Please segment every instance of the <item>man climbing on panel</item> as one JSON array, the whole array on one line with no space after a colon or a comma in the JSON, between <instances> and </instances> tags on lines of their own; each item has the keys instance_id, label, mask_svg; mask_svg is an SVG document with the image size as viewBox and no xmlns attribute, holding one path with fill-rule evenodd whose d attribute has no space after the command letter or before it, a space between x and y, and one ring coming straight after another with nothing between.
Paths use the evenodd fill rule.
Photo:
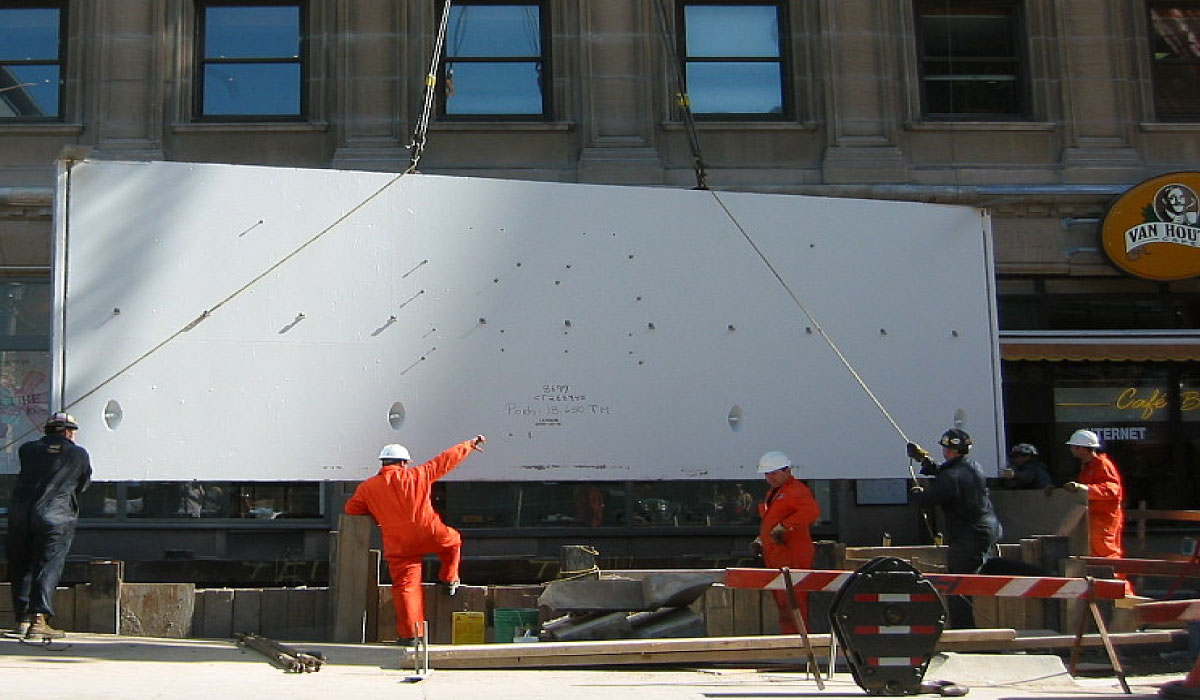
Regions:
<instances>
[{"instance_id":1,"label":"man climbing on panel","mask_svg":"<svg viewBox=\"0 0 1200 700\"><path fill-rule=\"evenodd\" d=\"M439 582L454 596L460 583L459 573L462 539L458 531L444 524L431 505L431 484L456 468L473 450L479 450L486 439L482 434L472 439L451 447L424 464L409 467L410 455L404 445L392 444L384 446L379 456L381 467L378 473L360 484L345 506L345 513L353 515L370 515L380 527L383 538L383 546L393 584L393 600L398 644L413 645L420 634L419 625L425 619L421 580L423 555L435 554L440 561Z\"/></svg>"}]
</instances>

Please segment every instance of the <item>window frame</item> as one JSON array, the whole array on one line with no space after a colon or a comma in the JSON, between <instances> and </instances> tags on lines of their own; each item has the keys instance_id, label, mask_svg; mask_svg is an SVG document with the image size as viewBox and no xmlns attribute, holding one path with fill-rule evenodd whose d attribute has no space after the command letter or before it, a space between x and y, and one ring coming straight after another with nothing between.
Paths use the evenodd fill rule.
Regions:
<instances>
[{"instance_id":1,"label":"window frame","mask_svg":"<svg viewBox=\"0 0 1200 700\"><path fill-rule=\"evenodd\" d=\"M1011 62L1013 66L1013 112L931 112L927 88L930 82L927 63L939 60L958 60L954 57L931 57L926 55L922 21L925 16L925 7L937 0L914 0L912 8L915 62L918 99L917 112L921 121L948 123L975 122L1027 122L1033 119L1033 96L1030 76L1031 48L1025 34L1031 18L1023 0L972 0L956 10L976 8L983 10L1008 9L1013 56L972 57L964 60L975 62ZM951 72L950 77L958 75Z\"/></svg>"},{"instance_id":2,"label":"window frame","mask_svg":"<svg viewBox=\"0 0 1200 700\"><path fill-rule=\"evenodd\" d=\"M195 122L207 123L252 122L305 122L310 119L311 105L311 96L308 88L311 68L311 42L309 22L309 0L195 0L193 18L194 26L192 34L194 39L191 118ZM296 7L298 14L298 55L294 59L282 56L227 59L209 59L206 55L207 9L213 7ZM213 64L272 65L294 63L299 65L297 87L299 100L297 112L292 114L206 114L204 105L205 77L206 68Z\"/></svg>"},{"instance_id":3,"label":"window frame","mask_svg":"<svg viewBox=\"0 0 1200 700\"><path fill-rule=\"evenodd\" d=\"M779 113L741 112L696 112L693 107L692 115L698 121L779 122L788 122L796 120L796 107L791 39L791 21L788 0L750 0L743 2L728 0L679 0L676 4L675 22L678 57L689 100L689 108L695 104L687 80L689 63L741 62L750 63L776 63L779 68L781 109ZM690 58L688 54L686 13L688 8L693 6L771 6L776 9L779 34L779 54L776 58L737 56L711 56Z\"/></svg>"},{"instance_id":4,"label":"window frame","mask_svg":"<svg viewBox=\"0 0 1200 700\"><path fill-rule=\"evenodd\" d=\"M58 70L58 81L56 114L48 116L22 116L0 117L0 124L54 123L64 121L67 107L68 37L68 0L47 0L40 2L34 2L27 0L2 0L0 4L0 10L43 9L53 9L58 11L58 30L57 55L55 59L0 60L0 68L9 65L31 66L42 65L56 66Z\"/></svg>"},{"instance_id":5,"label":"window frame","mask_svg":"<svg viewBox=\"0 0 1200 700\"><path fill-rule=\"evenodd\" d=\"M540 53L536 57L484 56L451 57L449 36L443 46L438 65L436 99L438 121L454 122L510 121L515 122L547 122L554 119L552 43L550 4L547 0L454 0L451 7L488 6L537 6L539 14L539 25L538 32ZM535 114L498 112L458 114L448 112L447 103L449 82L447 74L447 63L514 63L535 62L539 65L542 112ZM437 2L437 15L440 19L444 2ZM452 29L448 25L447 34Z\"/></svg>"},{"instance_id":6,"label":"window frame","mask_svg":"<svg viewBox=\"0 0 1200 700\"><path fill-rule=\"evenodd\" d=\"M1153 13L1156 8L1181 7L1194 10L1200 15L1200 0L1147 0L1142 14L1146 24L1144 35L1147 41L1145 53L1149 86L1148 107L1151 117L1155 122L1166 123L1200 123L1200 102L1194 112L1167 114L1162 111L1159 102L1160 87L1159 68L1165 64L1155 59L1154 50L1157 43ZM1172 65L1191 65L1200 75L1200 55L1193 59L1176 59L1166 62Z\"/></svg>"}]
</instances>

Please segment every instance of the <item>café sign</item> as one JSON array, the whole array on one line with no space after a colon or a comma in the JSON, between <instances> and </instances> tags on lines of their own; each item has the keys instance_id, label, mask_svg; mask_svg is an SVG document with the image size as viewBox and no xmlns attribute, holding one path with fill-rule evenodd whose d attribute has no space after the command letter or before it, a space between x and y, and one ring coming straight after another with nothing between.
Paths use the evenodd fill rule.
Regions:
<instances>
[{"instance_id":1,"label":"caf\u00e9 sign","mask_svg":"<svg viewBox=\"0 0 1200 700\"><path fill-rule=\"evenodd\" d=\"M1131 188L1111 205L1101 224L1101 246L1109 260L1117 267L1134 276L1157 281L1182 280L1200 275L1200 172L1177 172L1149 179Z\"/></svg>"}]
</instances>

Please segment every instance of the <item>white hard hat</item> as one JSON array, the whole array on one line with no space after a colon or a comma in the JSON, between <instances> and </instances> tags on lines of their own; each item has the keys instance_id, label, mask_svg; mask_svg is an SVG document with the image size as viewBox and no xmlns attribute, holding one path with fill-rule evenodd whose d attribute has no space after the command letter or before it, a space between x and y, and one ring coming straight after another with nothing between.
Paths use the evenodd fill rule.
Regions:
<instances>
[{"instance_id":1,"label":"white hard hat","mask_svg":"<svg viewBox=\"0 0 1200 700\"><path fill-rule=\"evenodd\" d=\"M791 462L785 453L777 451L774 451L763 454L759 461L757 473L764 474L792 466Z\"/></svg>"},{"instance_id":2,"label":"white hard hat","mask_svg":"<svg viewBox=\"0 0 1200 700\"><path fill-rule=\"evenodd\" d=\"M1077 430L1072 434L1070 438L1065 444L1090 448L1099 448L1101 445L1098 436L1095 432L1087 430Z\"/></svg>"},{"instance_id":3,"label":"white hard hat","mask_svg":"<svg viewBox=\"0 0 1200 700\"><path fill-rule=\"evenodd\" d=\"M409 451L403 445L397 444L388 444L383 447L379 455L379 459L384 460L411 460Z\"/></svg>"}]
</instances>

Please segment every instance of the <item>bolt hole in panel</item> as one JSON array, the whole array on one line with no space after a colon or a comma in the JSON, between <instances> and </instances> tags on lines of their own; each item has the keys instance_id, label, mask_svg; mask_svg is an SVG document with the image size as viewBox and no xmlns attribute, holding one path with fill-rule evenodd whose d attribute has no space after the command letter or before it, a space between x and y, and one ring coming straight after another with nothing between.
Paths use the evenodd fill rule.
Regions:
<instances>
[{"instance_id":1,"label":"bolt hole in panel","mask_svg":"<svg viewBox=\"0 0 1200 700\"><path fill-rule=\"evenodd\" d=\"M756 460L766 449L806 454L806 477L882 478L906 475L903 440L829 346L830 338L906 434L919 442L933 442L962 407L979 456L999 460L996 337L988 218L972 207L707 191L188 163L81 161L60 181L67 215L56 219L60 318L55 391L79 415L108 415L99 387L137 410L86 436L99 479L249 480L359 479L374 473L379 446L401 440L419 461L480 432L490 437L487 449L450 474L450 479L521 481L682 479L701 472L718 479L757 479ZM853 456L827 438L851 427L857 436Z\"/></svg>"}]
</instances>

